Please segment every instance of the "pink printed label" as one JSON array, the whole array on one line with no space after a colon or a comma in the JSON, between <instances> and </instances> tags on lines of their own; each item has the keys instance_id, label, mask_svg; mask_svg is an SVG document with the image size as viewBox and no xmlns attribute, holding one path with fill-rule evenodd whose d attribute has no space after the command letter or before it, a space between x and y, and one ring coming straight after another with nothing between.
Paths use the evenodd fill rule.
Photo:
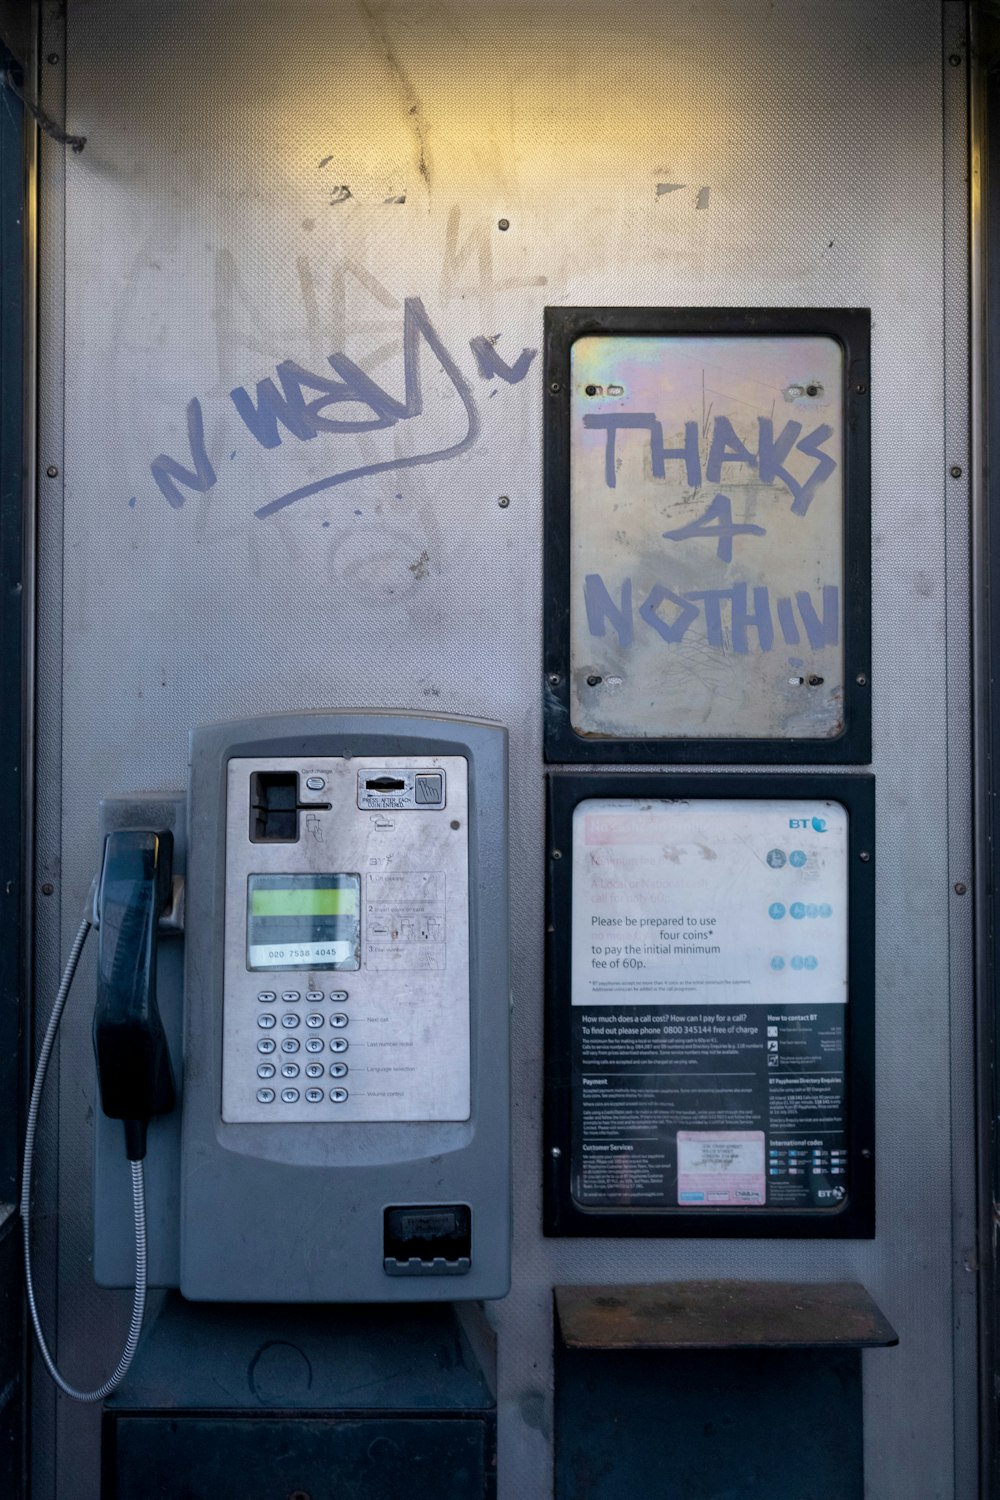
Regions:
<instances>
[{"instance_id":1,"label":"pink printed label","mask_svg":"<svg viewBox=\"0 0 1000 1500\"><path fill-rule=\"evenodd\" d=\"M677 1131L678 1168L678 1204L682 1206L760 1206L766 1203L765 1135L758 1131Z\"/></svg>"}]
</instances>

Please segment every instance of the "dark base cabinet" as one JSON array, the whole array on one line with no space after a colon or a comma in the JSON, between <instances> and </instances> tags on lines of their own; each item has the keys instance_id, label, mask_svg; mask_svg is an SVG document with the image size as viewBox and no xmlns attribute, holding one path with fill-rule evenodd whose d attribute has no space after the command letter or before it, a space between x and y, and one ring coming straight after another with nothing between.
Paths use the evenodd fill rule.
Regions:
<instances>
[{"instance_id":1,"label":"dark base cabinet","mask_svg":"<svg viewBox=\"0 0 1000 1500\"><path fill-rule=\"evenodd\" d=\"M289 1415L245 1418L188 1416L115 1416L109 1418L104 1439L109 1448L104 1496L118 1500L210 1500L330 1500L369 1500L407 1496L407 1500L478 1500L496 1491L486 1480L490 1433L485 1421L412 1417L387 1420L384 1416L327 1419Z\"/></svg>"},{"instance_id":2,"label":"dark base cabinet","mask_svg":"<svg viewBox=\"0 0 1000 1500\"><path fill-rule=\"evenodd\" d=\"M102 1500L398 1500L494 1500L496 1489L496 1412L490 1343L474 1326L475 1308L458 1313L453 1307L288 1309L194 1306L172 1296L146 1334L126 1383L104 1407L102 1455Z\"/></svg>"},{"instance_id":3,"label":"dark base cabinet","mask_svg":"<svg viewBox=\"0 0 1000 1500\"><path fill-rule=\"evenodd\" d=\"M851 1350L696 1352L625 1351L583 1354L560 1349L557 1356L556 1419L556 1500L749 1500L863 1500L861 1353Z\"/></svg>"},{"instance_id":4,"label":"dark base cabinet","mask_svg":"<svg viewBox=\"0 0 1000 1500\"><path fill-rule=\"evenodd\" d=\"M895 1345L898 1336L862 1286L850 1283L767 1283L706 1281L622 1286L564 1286L555 1288L555 1500L863 1500L862 1351Z\"/></svg>"}]
</instances>

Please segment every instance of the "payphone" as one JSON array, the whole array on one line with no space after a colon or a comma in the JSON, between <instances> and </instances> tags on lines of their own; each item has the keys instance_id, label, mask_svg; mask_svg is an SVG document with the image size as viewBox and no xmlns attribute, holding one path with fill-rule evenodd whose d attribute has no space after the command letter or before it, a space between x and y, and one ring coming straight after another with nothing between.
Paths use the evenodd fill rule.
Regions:
<instances>
[{"instance_id":1,"label":"payphone","mask_svg":"<svg viewBox=\"0 0 1000 1500\"><path fill-rule=\"evenodd\" d=\"M309 1303L483 1299L507 1293L510 1257L509 1030L506 730L488 723L400 713L333 711L283 714L200 727L191 732L189 792L113 797L101 804L105 854L90 913L99 935L95 1041L104 1110L97 1118L94 1276L105 1286L133 1283L128 1174L146 1156L149 1284L176 1287L190 1300Z\"/></svg>"}]
</instances>

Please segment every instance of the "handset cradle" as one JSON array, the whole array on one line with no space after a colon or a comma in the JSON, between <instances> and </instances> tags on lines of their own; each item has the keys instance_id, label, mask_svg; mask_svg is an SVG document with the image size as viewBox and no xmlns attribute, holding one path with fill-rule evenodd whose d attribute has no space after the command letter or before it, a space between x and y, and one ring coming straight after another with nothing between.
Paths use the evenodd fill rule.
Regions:
<instances>
[{"instance_id":1,"label":"handset cradle","mask_svg":"<svg viewBox=\"0 0 1000 1500\"><path fill-rule=\"evenodd\" d=\"M145 1157L148 1120L173 1110L176 1096L171 1063L156 996L157 939L159 918L169 903L172 889L173 837L169 831L121 830L107 834L96 905L99 927L97 994L93 1034L102 1107L106 1116L124 1121L126 1152L132 1162Z\"/></svg>"}]
</instances>

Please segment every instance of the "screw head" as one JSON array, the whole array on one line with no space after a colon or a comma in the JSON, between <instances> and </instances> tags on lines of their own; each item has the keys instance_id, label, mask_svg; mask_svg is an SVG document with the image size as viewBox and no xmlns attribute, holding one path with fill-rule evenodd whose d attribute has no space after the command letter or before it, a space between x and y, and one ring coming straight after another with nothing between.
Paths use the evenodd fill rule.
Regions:
<instances>
[{"instance_id":1,"label":"screw head","mask_svg":"<svg viewBox=\"0 0 1000 1500\"><path fill-rule=\"evenodd\" d=\"M589 674L586 679L587 686L594 687L600 685L604 678L597 674Z\"/></svg>"},{"instance_id":2,"label":"screw head","mask_svg":"<svg viewBox=\"0 0 1000 1500\"><path fill-rule=\"evenodd\" d=\"M41 888L43 896L51 896L54 891L54 885L50 882L45 882Z\"/></svg>"},{"instance_id":3,"label":"screw head","mask_svg":"<svg viewBox=\"0 0 1000 1500\"><path fill-rule=\"evenodd\" d=\"M510 505L510 497L506 495L501 495L498 500L498 504L500 508L508 508Z\"/></svg>"},{"instance_id":4,"label":"screw head","mask_svg":"<svg viewBox=\"0 0 1000 1500\"><path fill-rule=\"evenodd\" d=\"M557 381L550 382L550 392L554 394L558 393L561 389L561 384Z\"/></svg>"},{"instance_id":5,"label":"screw head","mask_svg":"<svg viewBox=\"0 0 1000 1500\"><path fill-rule=\"evenodd\" d=\"M865 394L868 390L867 384L863 383L858 383L855 387L855 392L858 394Z\"/></svg>"},{"instance_id":6,"label":"screw head","mask_svg":"<svg viewBox=\"0 0 1000 1500\"><path fill-rule=\"evenodd\" d=\"M549 685L555 687L559 685L561 680L559 673L550 673L547 680Z\"/></svg>"},{"instance_id":7,"label":"screw head","mask_svg":"<svg viewBox=\"0 0 1000 1500\"><path fill-rule=\"evenodd\" d=\"M562 1154L561 1148L557 1146L551 1147L551 1156L556 1159L560 1158Z\"/></svg>"},{"instance_id":8,"label":"screw head","mask_svg":"<svg viewBox=\"0 0 1000 1500\"><path fill-rule=\"evenodd\" d=\"M49 478L53 478L58 477L59 471L57 466L53 465L49 465L46 470L46 473Z\"/></svg>"},{"instance_id":9,"label":"screw head","mask_svg":"<svg viewBox=\"0 0 1000 1500\"><path fill-rule=\"evenodd\" d=\"M872 1152L870 1148L862 1148L861 1152L861 1156L865 1159L871 1159Z\"/></svg>"},{"instance_id":10,"label":"screw head","mask_svg":"<svg viewBox=\"0 0 1000 1500\"><path fill-rule=\"evenodd\" d=\"M955 883L954 890L957 895L963 895L967 893L968 888L966 883L960 881Z\"/></svg>"},{"instance_id":11,"label":"screw head","mask_svg":"<svg viewBox=\"0 0 1000 1500\"><path fill-rule=\"evenodd\" d=\"M950 66L955 67L960 66L962 60L960 55L956 53L949 54L948 61Z\"/></svg>"},{"instance_id":12,"label":"screw head","mask_svg":"<svg viewBox=\"0 0 1000 1500\"><path fill-rule=\"evenodd\" d=\"M509 229L510 225L509 219L501 218L498 222L498 229L501 231L505 231Z\"/></svg>"},{"instance_id":13,"label":"screw head","mask_svg":"<svg viewBox=\"0 0 1000 1500\"><path fill-rule=\"evenodd\" d=\"M856 684L862 687L867 685L868 679L866 673L859 673L856 677Z\"/></svg>"},{"instance_id":14,"label":"screw head","mask_svg":"<svg viewBox=\"0 0 1000 1500\"><path fill-rule=\"evenodd\" d=\"M958 479L962 477L963 471L962 467L958 465L952 465L949 470L950 476L954 479Z\"/></svg>"},{"instance_id":15,"label":"screw head","mask_svg":"<svg viewBox=\"0 0 1000 1500\"><path fill-rule=\"evenodd\" d=\"M561 859L562 855L562 851L554 848L551 852L551 856L553 860Z\"/></svg>"},{"instance_id":16,"label":"screw head","mask_svg":"<svg viewBox=\"0 0 1000 1500\"><path fill-rule=\"evenodd\" d=\"M52 52L47 55L47 62L51 65L57 65L60 59L58 53Z\"/></svg>"},{"instance_id":17,"label":"screw head","mask_svg":"<svg viewBox=\"0 0 1000 1500\"><path fill-rule=\"evenodd\" d=\"M859 854L860 861L867 863L871 861L871 854L867 851L861 851Z\"/></svg>"}]
</instances>

